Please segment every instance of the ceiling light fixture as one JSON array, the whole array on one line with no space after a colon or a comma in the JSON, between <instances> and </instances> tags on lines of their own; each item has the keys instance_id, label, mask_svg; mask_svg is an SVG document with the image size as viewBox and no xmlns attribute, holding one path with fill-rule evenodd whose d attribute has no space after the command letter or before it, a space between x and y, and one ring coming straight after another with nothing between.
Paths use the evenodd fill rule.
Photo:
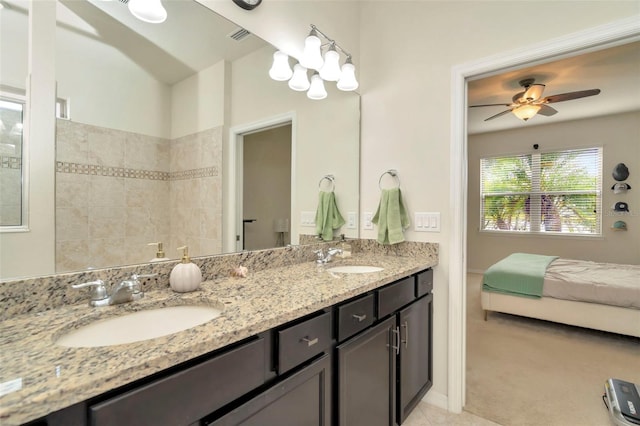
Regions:
<instances>
[{"instance_id":1,"label":"ceiling light fixture","mask_svg":"<svg viewBox=\"0 0 640 426\"><path fill-rule=\"evenodd\" d=\"M526 104L516 108L512 111L519 119L526 121L536 115L541 108L541 105Z\"/></svg>"},{"instance_id":2,"label":"ceiling light fixture","mask_svg":"<svg viewBox=\"0 0 640 426\"><path fill-rule=\"evenodd\" d=\"M167 17L167 13L160 0L129 0L127 4L130 11L137 19L150 23L161 23L165 21Z\"/></svg>"},{"instance_id":3,"label":"ceiling light fixture","mask_svg":"<svg viewBox=\"0 0 640 426\"><path fill-rule=\"evenodd\" d=\"M285 79L286 71L279 72L276 70L283 70L287 69L291 72L287 55L280 51L274 52L274 60L269 73L272 79L279 81L289 80L289 86L292 90L301 91L308 91L307 96L311 99L324 99L327 95L324 85L324 81L337 82L337 89L344 91L352 91L357 89L359 85L355 75L355 67L352 61L352 56L333 40L320 31L315 25L311 25L311 30L305 41L303 53L298 64L294 66L293 74ZM340 57L342 53L346 58L344 64L340 67ZM308 69L313 71L310 82L307 73ZM323 58L322 47L328 47ZM322 44L321 36L328 43Z\"/></svg>"}]
</instances>

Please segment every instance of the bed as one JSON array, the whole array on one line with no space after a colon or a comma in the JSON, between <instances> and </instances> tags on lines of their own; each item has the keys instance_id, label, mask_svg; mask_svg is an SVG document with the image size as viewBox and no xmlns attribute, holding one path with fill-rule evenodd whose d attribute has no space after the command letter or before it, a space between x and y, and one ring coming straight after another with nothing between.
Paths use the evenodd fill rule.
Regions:
<instances>
[{"instance_id":1,"label":"bed","mask_svg":"<svg viewBox=\"0 0 640 426\"><path fill-rule=\"evenodd\" d=\"M599 330L632 336L640 337L640 265L626 265L594 262L523 253L514 253L501 260L486 270L483 276L483 288L481 294L481 304L487 320L487 313L491 311L517 315Z\"/></svg>"}]
</instances>

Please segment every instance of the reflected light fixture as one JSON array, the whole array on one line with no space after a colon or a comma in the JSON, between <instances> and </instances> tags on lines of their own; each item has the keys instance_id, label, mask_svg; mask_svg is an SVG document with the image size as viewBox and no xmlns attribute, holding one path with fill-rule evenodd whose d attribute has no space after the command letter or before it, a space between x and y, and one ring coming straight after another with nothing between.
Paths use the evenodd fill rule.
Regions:
<instances>
[{"instance_id":1,"label":"reflected light fixture","mask_svg":"<svg viewBox=\"0 0 640 426\"><path fill-rule=\"evenodd\" d=\"M355 91L359 86L356 76L351 54L344 50L336 41L331 39L319 30L315 25L311 25L311 31L306 38L302 56L299 63L295 65L292 74L289 66L288 57L285 53L278 51L273 55L274 60L269 72L272 79L279 81L289 80L288 84L291 89L297 91L308 91L307 96L311 99L323 99L327 97L324 81L337 82L337 88L342 91ZM342 53L346 58L344 64L340 67L340 59ZM309 81L307 70L312 70L313 73ZM323 58L322 47L328 47ZM323 46L321 37L328 41Z\"/></svg>"},{"instance_id":2,"label":"reflected light fixture","mask_svg":"<svg viewBox=\"0 0 640 426\"><path fill-rule=\"evenodd\" d=\"M323 99L327 97L327 93L325 88L324 83L318 72L314 72L311 78L310 87L307 93L307 98L315 100L319 100Z\"/></svg>"},{"instance_id":3,"label":"reflected light fixture","mask_svg":"<svg viewBox=\"0 0 640 426\"><path fill-rule=\"evenodd\" d=\"M292 77L293 73L290 67L287 54L280 51L276 51L273 55L273 62L272 66L269 71L269 75L273 80L280 81L284 81L288 80Z\"/></svg>"},{"instance_id":4,"label":"reflected light fixture","mask_svg":"<svg viewBox=\"0 0 640 426\"><path fill-rule=\"evenodd\" d=\"M161 23L165 21L167 17L167 13L160 0L128 0L127 4L130 11L137 19L150 23Z\"/></svg>"},{"instance_id":5,"label":"reflected light fixture","mask_svg":"<svg viewBox=\"0 0 640 426\"><path fill-rule=\"evenodd\" d=\"M526 121L536 115L541 108L541 105L526 104L521 106L520 106L513 110L514 115L520 119Z\"/></svg>"}]
</instances>

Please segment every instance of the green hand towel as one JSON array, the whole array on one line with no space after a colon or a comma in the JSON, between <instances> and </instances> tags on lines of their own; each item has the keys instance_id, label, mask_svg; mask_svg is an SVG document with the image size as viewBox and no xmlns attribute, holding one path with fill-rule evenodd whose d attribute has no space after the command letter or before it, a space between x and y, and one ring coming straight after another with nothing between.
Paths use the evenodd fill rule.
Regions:
<instances>
[{"instance_id":1,"label":"green hand towel","mask_svg":"<svg viewBox=\"0 0 640 426\"><path fill-rule=\"evenodd\" d=\"M403 231L410 226L409 218L403 203L401 192L399 188L383 189L378 209L371 221L378 226L378 241L382 244L396 244L404 241Z\"/></svg>"},{"instance_id":2,"label":"green hand towel","mask_svg":"<svg viewBox=\"0 0 640 426\"><path fill-rule=\"evenodd\" d=\"M316 227L316 234L320 236L325 241L329 241L333 240L333 230L341 227L345 222L338 209L335 198L334 192L320 191L318 206L315 219Z\"/></svg>"}]
</instances>

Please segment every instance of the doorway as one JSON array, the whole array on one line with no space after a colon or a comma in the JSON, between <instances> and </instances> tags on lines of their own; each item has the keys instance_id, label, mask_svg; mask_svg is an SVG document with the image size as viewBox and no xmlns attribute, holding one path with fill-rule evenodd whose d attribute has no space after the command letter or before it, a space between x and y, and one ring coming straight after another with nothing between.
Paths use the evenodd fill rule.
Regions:
<instances>
[{"instance_id":1,"label":"doorway","mask_svg":"<svg viewBox=\"0 0 640 426\"><path fill-rule=\"evenodd\" d=\"M291 185L291 122L285 125L251 133L244 136L242 144L242 193L242 241L243 245L242 250L256 250L277 247L282 247L290 243Z\"/></svg>"},{"instance_id":2,"label":"doorway","mask_svg":"<svg viewBox=\"0 0 640 426\"><path fill-rule=\"evenodd\" d=\"M640 26L635 19L626 19L566 36L533 46L482 60L453 67L452 72L452 110L451 173L450 178L452 214L451 213L452 226L450 235L449 286L448 391L447 400L447 407L450 412L460 413L465 403L466 339L466 292L467 212L467 146L466 113L468 109L466 87L469 80L502 72L507 69L513 69L522 67L529 63L549 61L585 52L637 41L640 36Z\"/></svg>"}]
</instances>

